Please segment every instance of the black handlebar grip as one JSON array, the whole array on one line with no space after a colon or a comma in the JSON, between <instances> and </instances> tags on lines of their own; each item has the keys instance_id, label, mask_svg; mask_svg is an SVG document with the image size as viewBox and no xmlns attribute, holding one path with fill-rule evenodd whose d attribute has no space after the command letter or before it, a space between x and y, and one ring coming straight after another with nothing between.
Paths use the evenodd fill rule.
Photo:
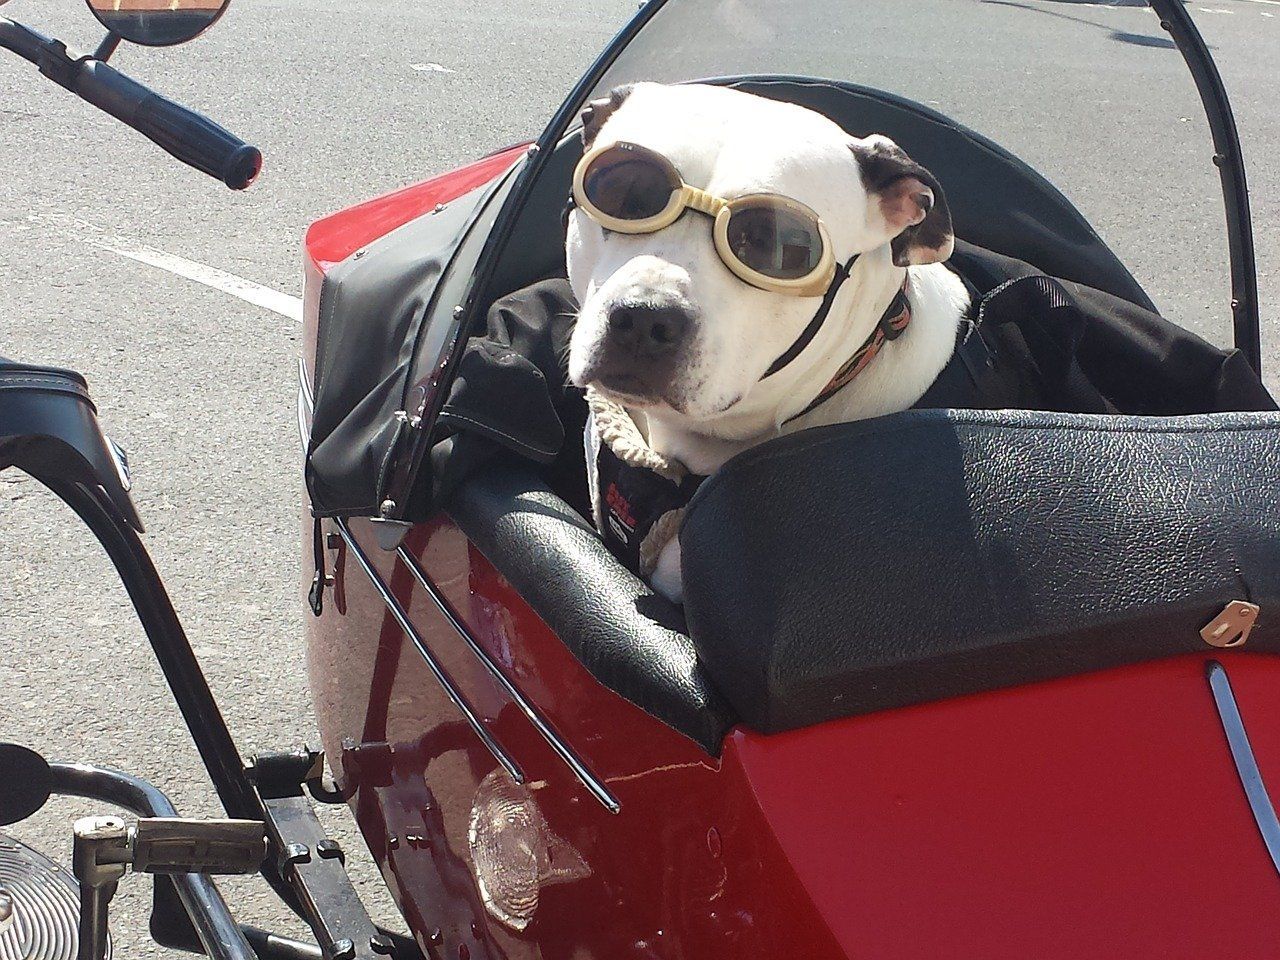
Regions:
<instances>
[{"instance_id":1,"label":"black handlebar grip","mask_svg":"<svg viewBox=\"0 0 1280 960\"><path fill-rule=\"evenodd\" d=\"M202 115L152 91L101 61L89 60L81 62L81 68L70 87L81 97L142 133L177 159L221 181L232 189L244 189L252 183L261 168L262 158L260 151Z\"/></svg>"},{"instance_id":2,"label":"black handlebar grip","mask_svg":"<svg viewBox=\"0 0 1280 960\"><path fill-rule=\"evenodd\" d=\"M133 126L176 158L221 181L234 190L246 189L260 172L262 160L260 151L202 115L188 109L156 93L152 93L138 105Z\"/></svg>"}]
</instances>

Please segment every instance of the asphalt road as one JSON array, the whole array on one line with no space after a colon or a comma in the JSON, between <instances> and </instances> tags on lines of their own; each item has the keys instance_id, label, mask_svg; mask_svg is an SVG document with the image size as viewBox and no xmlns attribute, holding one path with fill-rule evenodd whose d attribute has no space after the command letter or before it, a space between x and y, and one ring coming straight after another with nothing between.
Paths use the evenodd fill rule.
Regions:
<instances>
[{"instance_id":1,"label":"asphalt road","mask_svg":"<svg viewBox=\"0 0 1280 960\"><path fill-rule=\"evenodd\" d=\"M44 80L17 58L0 58L0 354L78 368L88 375L106 425L131 454L137 498L151 546L243 751L289 746L313 736L302 659L301 491L294 411L297 328L289 319L113 252L145 245L297 295L302 232L315 217L535 134L568 86L634 7L630 0L545 0L480 4L467 0L238 0L213 32L184 49L120 51L117 65L261 145L268 161L259 185L236 195L169 160L147 142ZM1171 316L1219 339L1226 326L1221 214L1214 202L1208 140L1188 83L1151 14L1126 3L1111 7L1043 0L902 0L899 6L819 0L820 18L802 23L790 3L778 28L751 19L759 1L732 0L736 59L727 63L708 52L723 30L688 31L648 73L663 77L782 68L800 71L811 42L826 51L815 69L887 87L947 110L1025 156L1077 201ZM65 508L29 480L0 474L0 737L37 746L52 757L113 764L155 780L189 814L215 814L211 791L127 603L97 547ZM1191 5L1219 60L1234 99L1250 166L1269 361L1280 368L1280 116L1273 106L1280 62L1280 0L1205 0ZM97 27L75 0L15 0L2 13L81 46L93 46ZM127 881L113 920L119 957L158 952L145 939L145 883ZM12 832L59 858L69 853L69 818L93 807L59 801ZM244 919L297 931L256 881L226 883ZM367 862L353 858L360 889L376 914L394 923L394 912ZM350 850L360 844L340 817L329 817Z\"/></svg>"}]
</instances>

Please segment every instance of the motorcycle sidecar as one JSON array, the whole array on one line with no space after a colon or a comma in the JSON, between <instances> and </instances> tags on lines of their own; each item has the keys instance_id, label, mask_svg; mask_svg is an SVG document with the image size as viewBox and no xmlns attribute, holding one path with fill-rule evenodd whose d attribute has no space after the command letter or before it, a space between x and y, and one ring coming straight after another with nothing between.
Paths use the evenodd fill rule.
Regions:
<instances>
[{"instance_id":1,"label":"motorcycle sidecar","mask_svg":"<svg viewBox=\"0 0 1280 960\"><path fill-rule=\"evenodd\" d=\"M1261 383L1248 213L1234 127L1207 50L1181 4L1152 3L1205 99L1226 197L1236 348L1217 348L1155 315L1152 297L1070 201L1022 159L926 105L860 82L847 31L765 42L794 22L831 25L826 7L672 1L647 3L564 103L539 141L317 222L307 234L306 340L299 398L311 507L305 554L316 570L309 635L311 683L329 758L372 850L420 942L433 956L514 957L1269 957L1280 922L1280 825L1262 781L1280 779L1280 722L1270 690L1279 682L1280 416ZM577 439L582 404L540 372L477 386L466 352L504 296L564 271L562 212L580 145L573 124L585 100L619 81L706 78L818 109L855 133L886 132L941 179L963 244L955 262L994 314L1034 287L1047 329L1069 314L1110 365L1088 368L1105 409L918 411L776 439L735 459L700 489L682 526L686 607L677 610L622 568L591 530ZM991 5L911 3L917 23L986 16L1023 31L1033 15L1064 18L1057 4ZM859 27L891 31L902 5L859 4ZM1063 42L1103 43L1079 26ZM1205 296L1187 270L1188 299Z\"/></svg>"}]
</instances>

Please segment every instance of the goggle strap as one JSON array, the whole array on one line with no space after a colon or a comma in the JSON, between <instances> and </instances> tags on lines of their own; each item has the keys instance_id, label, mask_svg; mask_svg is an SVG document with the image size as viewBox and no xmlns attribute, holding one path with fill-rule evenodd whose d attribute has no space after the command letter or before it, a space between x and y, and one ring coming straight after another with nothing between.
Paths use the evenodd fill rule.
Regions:
<instances>
[{"instance_id":1,"label":"goggle strap","mask_svg":"<svg viewBox=\"0 0 1280 960\"><path fill-rule=\"evenodd\" d=\"M816 336L828 315L840 288L849 275L860 254L856 253L844 264L836 266L834 277L825 294L818 310L806 328L787 350L776 359L760 379L762 381L781 370L793 361L803 352Z\"/></svg>"}]
</instances>

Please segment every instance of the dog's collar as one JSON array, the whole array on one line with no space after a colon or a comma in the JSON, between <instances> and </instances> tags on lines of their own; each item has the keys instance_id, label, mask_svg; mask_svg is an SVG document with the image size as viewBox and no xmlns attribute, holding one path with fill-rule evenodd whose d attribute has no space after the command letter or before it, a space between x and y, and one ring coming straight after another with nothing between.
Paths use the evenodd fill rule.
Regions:
<instances>
[{"instance_id":1,"label":"dog's collar","mask_svg":"<svg viewBox=\"0 0 1280 960\"><path fill-rule=\"evenodd\" d=\"M814 399L800 412L788 418L787 423L811 412L848 384L874 360L886 342L897 339L905 331L911 320L912 314L910 302L907 293L906 278L882 315L872 332L859 348L841 367Z\"/></svg>"}]
</instances>

